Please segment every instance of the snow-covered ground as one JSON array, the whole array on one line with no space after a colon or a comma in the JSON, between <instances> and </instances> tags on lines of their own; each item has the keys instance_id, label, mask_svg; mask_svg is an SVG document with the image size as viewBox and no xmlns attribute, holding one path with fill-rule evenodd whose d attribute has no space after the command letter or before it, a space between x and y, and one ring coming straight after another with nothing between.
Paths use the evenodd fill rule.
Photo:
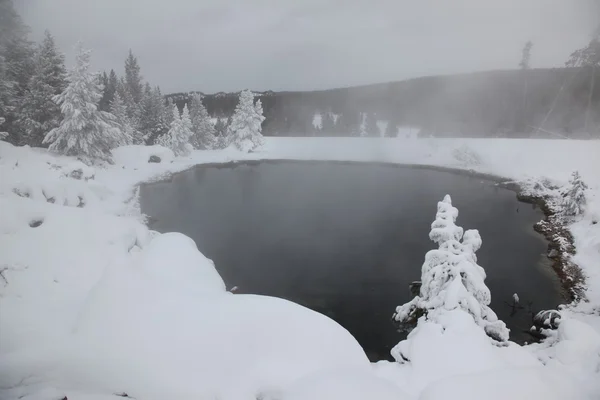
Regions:
<instances>
[{"instance_id":1,"label":"snow-covered ground","mask_svg":"<svg viewBox=\"0 0 600 400\"><path fill-rule=\"evenodd\" d=\"M490 139L268 138L262 150L247 154L231 150L193 152L188 158L174 158L169 150L159 147L125 146L114 151L115 164L106 168L89 168L71 158L55 156L41 149L19 148L0 141L0 399L115 399L125 394L139 400L170 399L264 399L277 400L360 399L466 400L471 399L600 399L600 224L595 223L600 219L600 142ZM192 240L180 234L158 234L147 229L139 209L136 185L198 164L261 159L328 160L414 164L472 170L527 183L548 179L562 186L577 169L589 187L586 214L570 226L578 250L574 260L585 273L587 302L565 308L559 329L546 344L496 347L468 314L456 309L434 323L423 321L398 348L406 361L370 364L356 340L338 324L324 316L282 299L228 293L212 262L199 253ZM147 163L151 156L159 156L161 163Z\"/></svg>"}]
</instances>

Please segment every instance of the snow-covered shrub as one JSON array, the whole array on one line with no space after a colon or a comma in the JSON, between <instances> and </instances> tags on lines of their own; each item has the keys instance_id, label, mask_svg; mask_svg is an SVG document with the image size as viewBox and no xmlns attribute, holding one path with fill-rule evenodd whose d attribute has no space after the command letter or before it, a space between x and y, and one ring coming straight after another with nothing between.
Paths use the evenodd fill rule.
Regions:
<instances>
[{"instance_id":1,"label":"snow-covered shrub","mask_svg":"<svg viewBox=\"0 0 600 400\"><path fill-rule=\"evenodd\" d=\"M540 332L543 330L553 330L557 329L559 324L561 320L561 315L558 311L554 310L542 310L535 315L533 319L533 324L531 330Z\"/></svg>"},{"instance_id":2,"label":"snow-covered shrub","mask_svg":"<svg viewBox=\"0 0 600 400\"><path fill-rule=\"evenodd\" d=\"M44 138L44 143L49 144L49 149L65 155L76 156L88 163L98 160L112 162L111 155L111 149L128 143L128 138L124 135L112 114L98 110L97 105L102 96L101 86L98 82L97 75L89 72L90 60L90 51L79 45L75 66L70 72L68 78L69 84L63 93L53 98L60 105L63 116L63 120L57 128L51 130Z\"/></svg>"},{"instance_id":3,"label":"snow-covered shrub","mask_svg":"<svg viewBox=\"0 0 600 400\"><path fill-rule=\"evenodd\" d=\"M578 171L574 171L570 180L570 185L567 190L563 192L562 213L566 216L576 216L582 213L586 204L585 192L588 187L582 179Z\"/></svg>"},{"instance_id":4,"label":"snow-covered shrub","mask_svg":"<svg viewBox=\"0 0 600 400\"><path fill-rule=\"evenodd\" d=\"M254 150L263 145L264 140L262 134L262 123L264 120L262 104L260 100L254 103L254 95L250 90L245 90L240 93L239 102L236 108L230 124L228 128L228 136L230 144L233 144L238 150L247 152Z\"/></svg>"},{"instance_id":5,"label":"snow-covered shrub","mask_svg":"<svg viewBox=\"0 0 600 400\"><path fill-rule=\"evenodd\" d=\"M429 251L426 255L422 270L420 294L407 304L397 307L394 317L397 321L403 322L414 321L424 314L429 319L435 321L445 312L456 309L461 309L469 313L478 325L482 327L489 336L498 341L508 341L509 331L504 324L489 307L491 300L491 294L484 282L486 275L484 269L478 265L475 253L482 245L482 240L477 230L468 230L463 233L463 228L454 224L459 212L452 204L450 196L446 195L439 203L435 221L431 224L430 239L439 245L438 249Z\"/></svg>"},{"instance_id":6,"label":"snow-covered shrub","mask_svg":"<svg viewBox=\"0 0 600 400\"><path fill-rule=\"evenodd\" d=\"M482 164L481 156L465 144L451 151L453 156L461 165L468 166L477 166Z\"/></svg>"},{"instance_id":7,"label":"snow-covered shrub","mask_svg":"<svg viewBox=\"0 0 600 400\"><path fill-rule=\"evenodd\" d=\"M177 106L173 105L172 111L173 115L173 119L170 125L170 128L167 134L163 136L158 140L159 144L172 150L176 156L186 156L190 154L190 138L192 134L192 126L187 105L185 106L182 114L180 116Z\"/></svg>"}]
</instances>

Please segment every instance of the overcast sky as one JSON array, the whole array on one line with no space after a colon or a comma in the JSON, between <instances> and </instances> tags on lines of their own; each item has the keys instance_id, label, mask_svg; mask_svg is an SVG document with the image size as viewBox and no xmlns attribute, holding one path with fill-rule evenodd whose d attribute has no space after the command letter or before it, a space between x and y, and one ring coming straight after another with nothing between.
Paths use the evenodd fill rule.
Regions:
<instances>
[{"instance_id":1,"label":"overcast sky","mask_svg":"<svg viewBox=\"0 0 600 400\"><path fill-rule=\"evenodd\" d=\"M144 78L154 85L160 85L164 92L199 90L206 92L235 91L245 88L256 90L310 90L398 80L420 76L517 67L523 45L528 39L534 42L532 61L534 67L562 66L571 51L586 44L590 34L600 22L600 0L15 0L16 8L31 27L36 41L47 28L55 35L58 44L71 62L73 55L72 47L78 39L93 49L93 66L99 70L114 68L118 73L122 72L124 60L130 47L139 60Z\"/></svg>"}]
</instances>

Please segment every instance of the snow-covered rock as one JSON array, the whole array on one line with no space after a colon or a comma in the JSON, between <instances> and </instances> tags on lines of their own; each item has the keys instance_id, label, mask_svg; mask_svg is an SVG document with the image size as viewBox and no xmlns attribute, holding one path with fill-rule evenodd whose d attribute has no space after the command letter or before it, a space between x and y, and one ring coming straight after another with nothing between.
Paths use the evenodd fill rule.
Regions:
<instances>
[{"instance_id":1,"label":"snow-covered rock","mask_svg":"<svg viewBox=\"0 0 600 400\"><path fill-rule=\"evenodd\" d=\"M158 145L151 146L135 145L129 145L127 146L122 146L112 150L113 158L115 164L129 168L140 168L147 164L152 156L160 157L161 163L169 163L175 158L171 149Z\"/></svg>"}]
</instances>

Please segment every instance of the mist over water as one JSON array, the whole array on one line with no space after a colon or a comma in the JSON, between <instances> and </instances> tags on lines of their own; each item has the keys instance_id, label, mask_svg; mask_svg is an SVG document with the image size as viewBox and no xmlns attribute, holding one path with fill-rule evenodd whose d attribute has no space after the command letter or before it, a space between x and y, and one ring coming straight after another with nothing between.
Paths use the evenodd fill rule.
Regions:
<instances>
[{"instance_id":1,"label":"mist over water","mask_svg":"<svg viewBox=\"0 0 600 400\"><path fill-rule=\"evenodd\" d=\"M349 330L358 340L372 359L387 359L391 348L402 338L390 320L396 306L410 300L409 283L419 279L424 256L434 245L428 238L431 223L435 216L437 202L448 192L460 212L457 224L467 229L479 229L484 245L477 254L479 263L489 275L486 281L492 292L492 309L512 328L511 339L522 342L530 339L523 331L531 326L527 307L512 317L509 305L513 293L518 293L524 306L531 302L533 311L556 307L561 301L559 285L544 256L547 244L531 227L544 216L530 205L517 202L514 192L494 186L492 182L446 172L401 167L284 162L275 164L241 165L234 168L199 167L174 176L173 181L142 185L141 210L152 218L151 228L162 232L179 231L193 238L201 252L213 260L229 288L239 286L239 292L261 294L286 298L329 316Z\"/></svg>"}]
</instances>

